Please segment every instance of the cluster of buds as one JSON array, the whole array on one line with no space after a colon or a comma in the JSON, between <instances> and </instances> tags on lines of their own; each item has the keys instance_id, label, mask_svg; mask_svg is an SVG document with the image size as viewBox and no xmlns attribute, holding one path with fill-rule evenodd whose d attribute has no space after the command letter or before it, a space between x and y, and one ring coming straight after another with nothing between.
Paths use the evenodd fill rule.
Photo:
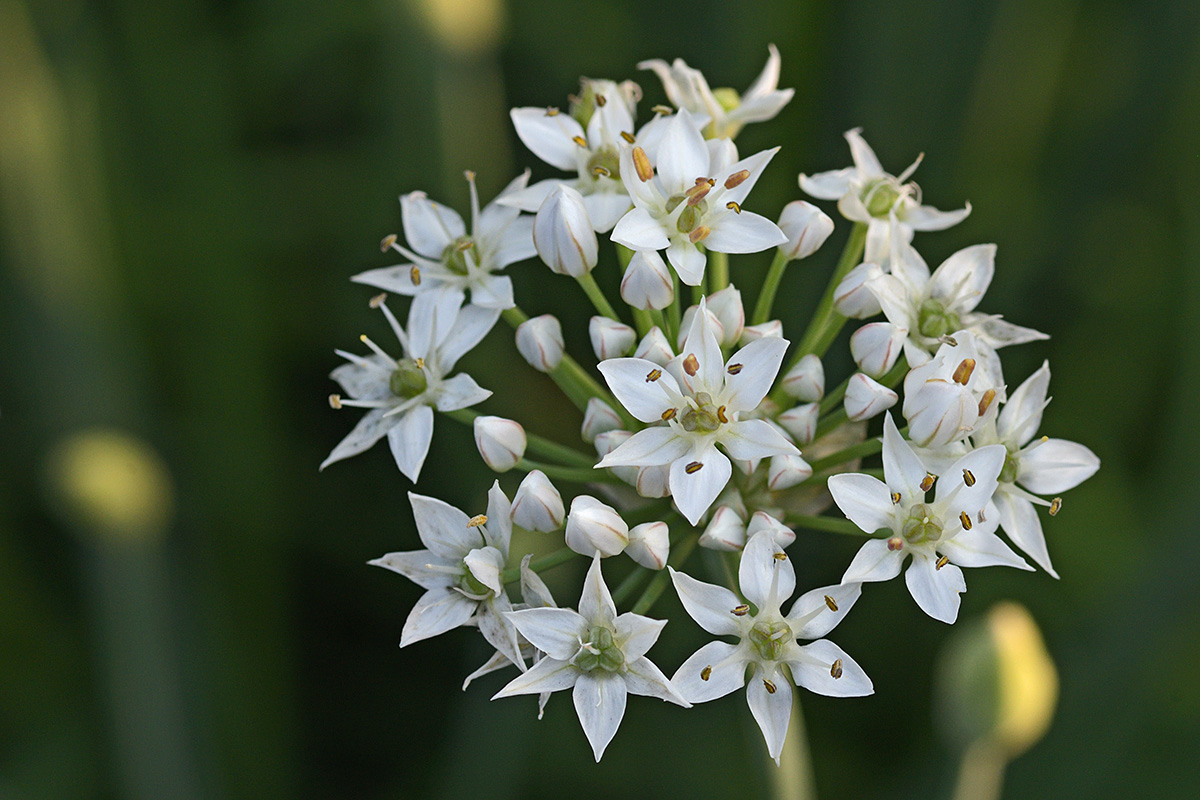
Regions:
<instances>
[{"instance_id":1,"label":"cluster of buds","mask_svg":"<svg viewBox=\"0 0 1200 800\"><path fill-rule=\"evenodd\" d=\"M329 404L367 410L322 466L358 454L385 437L401 473L415 483L430 448L437 415L471 426L482 463L503 476L487 492L486 513L471 515L435 498L409 493L422 549L392 553L370 563L398 572L426 590L402 628L401 647L463 626L480 631L497 653L466 681L509 667L519 672L495 697L537 693L539 717L552 692L568 689L597 761L617 731L630 692L689 707L743 689L772 759L780 760L796 687L831 696L862 696L874 691L864 668L825 636L847 615L867 583L895 578L907 565L906 584L919 609L946 624L957 620L966 567L1031 567L1017 550L1054 575L1037 506L1059 513L1060 494L1093 475L1100 463L1086 446L1038 435L1050 383L1047 364L1009 394L997 350L1045 336L977 311L994 273L996 247L982 244L958 251L932 272L912 244L915 232L945 229L966 219L971 206L946 213L926 204L911 177L921 158L897 177L886 172L857 129L847 133L853 166L799 178L799 187L814 199L833 200L850 225L845 246L812 319L794 342L772 311L788 266L816 255L834 232L834 219L809 201L794 199L773 219L754 211L751 191L779 148L742 156L733 138L747 124L771 120L793 95L778 88L781 59L773 46L766 67L746 93L716 88L682 60L644 62L660 79L671 106L657 106L638 124L641 89L631 81L585 80L567 108L514 108L515 132L533 154L567 174L530 185L527 171L482 209L470 172L470 228L459 214L416 191L402 197L403 234L382 241L405 262L360 273L354 281L411 298L403 325L382 293L371 300L398 339L398 351L362 337L368 354L336 351L347 361L330 375L342 387ZM578 442L560 442L537 434L538 422L480 414L474 408L492 395L455 364L487 336L513 336L516 355L553 381L582 418ZM588 325L591 353L568 353L560 321L550 313L530 317L517 303L506 267L536 258L596 309ZM860 536L864 542L838 584L811 589L783 609L797 588L789 548L799 535L823 536L829 531ZM646 655L667 621L646 616L668 583L698 626L714 636L668 678ZM558 606L539 574L582 557L588 567L576 609ZM745 308L729 255L774 254L753 308ZM878 317L848 337L856 371L832 386L823 361L847 320ZM593 279L606 237L622 272L616 305ZM559 541L541 558L512 550L514 527ZM696 579L695 547L719 550L716 584ZM623 576L612 593L603 574ZM514 333L492 332L501 317ZM861 466L880 455L883 469ZM526 370L514 356L513 377Z\"/></svg>"}]
</instances>

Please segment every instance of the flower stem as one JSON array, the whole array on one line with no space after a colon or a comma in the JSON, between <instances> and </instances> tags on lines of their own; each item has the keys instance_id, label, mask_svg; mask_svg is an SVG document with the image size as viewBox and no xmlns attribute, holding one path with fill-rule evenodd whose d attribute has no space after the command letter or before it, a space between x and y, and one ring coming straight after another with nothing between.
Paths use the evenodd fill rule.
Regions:
<instances>
[{"instance_id":1,"label":"flower stem","mask_svg":"<svg viewBox=\"0 0 1200 800\"><path fill-rule=\"evenodd\" d=\"M635 591L639 588L644 581L651 575L651 570L636 564L633 570L613 591L612 596L614 603L620 605Z\"/></svg>"},{"instance_id":2,"label":"flower stem","mask_svg":"<svg viewBox=\"0 0 1200 800\"><path fill-rule=\"evenodd\" d=\"M619 479L606 469L597 470L590 468L568 467L533 461L521 458L514 468L527 472L538 470L542 472L549 478L582 484L605 483L620 483Z\"/></svg>"},{"instance_id":3,"label":"flower stem","mask_svg":"<svg viewBox=\"0 0 1200 800\"><path fill-rule=\"evenodd\" d=\"M1005 769L1008 763L1003 750L992 741L981 740L972 743L964 753L956 788L953 796L954 800L998 800L1001 796Z\"/></svg>"},{"instance_id":4,"label":"flower stem","mask_svg":"<svg viewBox=\"0 0 1200 800\"><path fill-rule=\"evenodd\" d=\"M591 273L587 272L577 278L578 282L588 296L596 310L602 315L610 318L618 322L622 321L596 282Z\"/></svg>"},{"instance_id":5,"label":"flower stem","mask_svg":"<svg viewBox=\"0 0 1200 800\"><path fill-rule=\"evenodd\" d=\"M810 529L862 537L866 537L870 535L862 530L850 520L831 517L796 514L788 514L785 519L789 525Z\"/></svg>"},{"instance_id":6,"label":"flower stem","mask_svg":"<svg viewBox=\"0 0 1200 800\"><path fill-rule=\"evenodd\" d=\"M670 577L668 569L663 569L655 575L653 579L643 592L631 610L636 614L645 614L653 605L665 588ZM698 542L699 534L694 532L685 537L679 545L673 548L669 561L670 565L677 569L685 562Z\"/></svg>"},{"instance_id":7,"label":"flower stem","mask_svg":"<svg viewBox=\"0 0 1200 800\"><path fill-rule=\"evenodd\" d=\"M797 690L794 694L794 708L788 731L781 754L779 768L768 765L768 773L773 797L788 800L815 800L816 796L814 773L803 712L800 699L800 694Z\"/></svg>"},{"instance_id":8,"label":"flower stem","mask_svg":"<svg viewBox=\"0 0 1200 800\"><path fill-rule=\"evenodd\" d=\"M579 555L565 546L546 555L531 561L530 568L535 572L540 573L571 560ZM520 566L506 569L501 572L501 581L507 584L520 580Z\"/></svg>"},{"instance_id":9,"label":"flower stem","mask_svg":"<svg viewBox=\"0 0 1200 800\"><path fill-rule=\"evenodd\" d=\"M770 266L758 298L749 324L753 325L762 324L770 318L774 301L779 285L789 261L788 257L781 249L777 249L775 256Z\"/></svg>"},{"instance_id":10,"label":"flower stem","mask_svg":"<svg viewBox=\"0 0 1200 800\"><path fill-rule=\"evenodd\" d=\"M843 406L833 411L819 421L813 438L819 438L847 421L848 416ZM877 380L881 385L892 389L904 378L908 371L908 366L905 357L901 356L893 368ZM839 402L844 396L848 379L821 401L820 411L823 415L827 410L826 404L833 398L833 402L829 404L830 409Z\"/></svg>"},{"instance_id":11,"label":"flower stem","mask_svg":"<svg viewBox=\"0 0 1200 800\"><path fill-rule=\"evenodd\" d=\"M882 448L882 440L877 437L872 437L863 442L845 448L815 461L810 464L815 474L847 462L880 452Z\"/></svg>"},{"instance_id":12,"label":"flower stem","mask_svg":"<svg viewBox=\"0 0 1200 800\"><path fill-rule=\"evenodd\" d=\"M582 469L589 469L596 463L596 459L570 447L558 443L551 440L526 431L527 451L535 454L544 458L550 458L568 466L578 467ZM455 411L441 412L446 416L468 426L473 426L474 419L481 414L471 409L463 409Z\"/></svg>"},{"instance_id":13,"label":"flower stem","mask_svg":"<svg viewBox=\"0 0 1200 800\"><path fill-rule=\"evenodd\" d=\"M650 312L644 309L632 308L632 314L639 337L644 337L650 330L653 327L654 323Z\"/></svg>"},{"instance_id":14,"label":"flower stem","mask_svg":"<svg viewBox=\"0 0 1200 800\"><path fill-rule=\"evenodd\" d=\"M709 278L709 287L714 292L726 288L730 283L728 259L728 253L708 251L709 263L707 271Z\"/></svg>"}]
</instances>

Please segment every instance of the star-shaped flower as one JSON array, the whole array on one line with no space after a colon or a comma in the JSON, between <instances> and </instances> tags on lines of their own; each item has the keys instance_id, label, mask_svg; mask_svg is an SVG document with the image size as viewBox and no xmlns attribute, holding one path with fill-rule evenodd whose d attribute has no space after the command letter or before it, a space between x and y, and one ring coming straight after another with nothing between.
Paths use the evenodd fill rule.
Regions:
<instances>
[{"instance_id":1,"label":"star-shaped flower","mask_svg":"<svg viewBox=\"0 0 1200 800\"><path fill-rule=\"evenodd\" d=\"M646 423L659 423L635 434L601 460L596 468L623 466L651 467L670 464L668 484L676 505L691 524L696 525L731 477L731 458L747 461L775 455L800 454L776 427L761 419L742 419L764 399L778 372L789 342L776 336L759 339L740 349L725 363L705 303L702 299L681 352L665 369L646 359L623 358L604 360L598 366L615 396L635 418Z\"/></svg>"},{"instance_id":2,"label":"star-shaped flower","mask_svg":"<svg viewBox=\"0 0 1200 800\"><path fill-rule=\"evenodd\" d=\"M405 295L439 292L455 296L460 306L469 290L472 305L493 309L506 309L514 306L512 282L509 277L497 273L509 264L528 259L536 254L532 236L533 218L521 216L519 209L504 204L505 199L524 188L529 178L528 171L512 181L496 199L481 210L473 172L466 173L471 193L471 233L467 234L463 218L454 210L428 199L424 192L413 192L400 198L404 233L409 247L401 246L393 235L383 241L384 250L393 249L405 256L411 263L366 271L353 277L353 281Z\"/></svg>"},{"instance_id":3,"label":"star-shaped flower","mask_svg":"<svg viewBox=\"0 0 1200 800\"><path fill-rule=\"evenodd\" d=\"M717 640L704 646L684 662L672 678L672 683L690 703L702 703L722 697L746 685L749 706L763 733L770 754L778 765L792 710L792 682L818 694L843 697L873 694L872 682L857 663L838 646L822 638L839 623L861 594L860 582L818 588L799 597L785 616L780 607L795 591L795 574L786 553L769 532L752 535L741 556L738 581L747 604L726 588L699 581L672 569L670 573L684 608L702 628L715 635L738 637L737 645ZM802 646L797 640L818 640Z\"/></svg>"},{"instance_id":4,"label":"star-shaped flower","mask_svg":"<svg viewBox=\"0 0 1200 800\"><path fill-rule=\"evenodd\" d=\"M465 373L447 377L459 359L479 343L495 323L500 311L476 306L459 307L459 298L445 292L416 298L410 310L407 331L402 328L381 297L372 302L382 310L403 348L403 357L395 360L367 337L361 337L374 353L365 357L338 350L337 354L350 361L330 373L350 398L332 394L330 401L335 408L347 406L371 409L320 465L322 469L334 462L362 453L386 435L392 452L401 473L416 482L432 441L434 408L446 412L473 406L492 395Z\"/></svg>"},{"instance_id":5,"label":"star-shaped flower","mask_svg":"<svg viewBox=\"0 0 1200 800\"><path fill-rule=\"evenodd\" d=\"M587 574L578 611L558 608L534 608L510 612L506 615L520 633L547 656L503 688L493 699L522 694L549 692L573 688L574 705L597 762L615 734L624 714L628 694L656 697L686 707L690 705L645 654L655 642L666 622L631 613L617 615L615 604L601 574L601 559L597 553Z\"/></svg>"},{"instance_id":6,"label":"star-shaped flower","mask_svg":"<svg viewBox=\"0 0 1200 800\"><path fill-rule=\"evenodd\" d=\"M637 251L667 250L667 258L685 284L700 285L707 260L699 246L721 253L746 253L762 251L786 243L787 237L772 220L742 209L745 198L778 148L763 151L735 163L736 150L729 141L705 143L693 115L683 109L667 123L654 165L648 152L638 146L622 148L620 174L634 206L614 227L611 240Z\"/></svg>"},{"instance_id":7,"label":"star-shaped flower","mask_svg":"<svg viewBox=\"0 0 1200 800\"><path fill-rule=\"evenodd\" d=\"M401 648L469 623L477 624L485 639L509 660L524 671L525 665L519 650L516 631L505 615L513 608L504 590L501 573L508 558L511 535L510 503L496 481L488 493L488 515L471 518L460 510L436 498L409 493L417 530L425 550L390 553L369 563L401 574L426 590L407 618L401 636Z\"/></svg>"},{"instance_id":8,"label":"star-shaped flower","mask_svg":"<svg viewBox=\"0 0 1200 800\"><path fill-rule=\"evenodd\" d=\"M958 615L961 593L967 589L960 567L1007 566L1032 569L995 534L999 519L981 514L994 492L1007 453L1002 446L993 445L973 450L957 460L937 479L898 432L889 412L884 423L883 458L886 483L864 474L838 474L829 479L828 488L838 506L859 528L871 535L883 530L888 536L867 540L843 575L843 583L886 581L898 575L909 553L913 557L904 577L911 596L930 617L952 624ZM936 484L935 500L927 502L926 493Z\"/></svg>"},{"instance_id":9,"label":"star-shaped flower","mask_svg":"<svg viewBox=\"0 0 1200 800\"><path fill-rule=\"evenodd\" d=\"M799 176L800 188L813 197L839 201L838 209L846 219L869 224L864 257L866 262L883 263L889 254L892 229L896 229L905 241L911 241L914 231L942 230L957 224L969 215L971 207L968 202L963 209L947 212L922 204L919 186L908 180L922 160L922 155L898 177L886 173L873 151L861 136L861 129L853 129L844 134L850 146L854 165L844 169Z\"/></svg>"}]
</instances>

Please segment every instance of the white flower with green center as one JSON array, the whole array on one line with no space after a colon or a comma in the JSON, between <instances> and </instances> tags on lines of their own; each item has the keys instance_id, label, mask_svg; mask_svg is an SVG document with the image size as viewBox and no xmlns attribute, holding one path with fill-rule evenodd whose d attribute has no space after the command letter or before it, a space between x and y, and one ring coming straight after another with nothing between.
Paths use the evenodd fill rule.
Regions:
<instances>
[{"instance_id":1,"label":"white flower with green center","mask_svg":"<svg viewBox=\"0 0 1200 800\"><path fill-rule=\"evenodd\" d=\"M933 357L910 370L904 380L903 413L909 424L909 436L915 445L924 448L938 448L964 440L978 429L995 419L1000 405L1006 398L1000 360L995 351L970 331L957 331L949 335Z\"/></svg>"},{"instance_id":2,"label":"white flower with green center","mask_svg":"<svg viewBox=\"0 0 1200 800\"><path fill-rule=\"evenodd\" d=\"M686 707L690 706L645 654L655 642L666 622L631 613L618 615L610 593L602 578L600 556L596 555L586 577L578 611L558 608L534 608L510 612L506 615L523 637L547 655L526 672L505 686L493 699L523 694L537 694L573 688L574 705L597 762L615 734L624 714L628 694L656 697Z\"/></svg>"},{"instance_id":3,"label":"white flower with green center","mask_svg":"<svg viewBox=\"0 0 1200 800\"><path fill-rule=\"evenodd\" d=\"M754 253L786 243L787 237L772 220L742 209L745 199L766 166L779 148L764 151L731 164L732 143L725 140L706 143L693 116L684 109L667 121L656 157L637 146L622 148L619 174L635 206L614 227L611 240L636 251L666 250L667 258L685 284L698 286L705 275L706 255L698 248L725 253Z\"/></svg>"},{"instance_id":4,"label":"white flower with green center","mask_svg":"<svg viewBox=\"0 0 1200 800\"><path fill-rule=\"evenodd\" d=\"M653 70L660 79L670 102L678 108L705 115L711 120L704 131L709 138L734 138L745 124L771 120L794 96L794 89L778 90L781 60L777 49L772 43L769 47L769 58L762 72L745 93L740 95L732 88L711 89L703 74L678 58L670 65L662 59L651 59L639 63L637 68Z\"/></svg>"},{"instance_id":5,"label":"white flower with green center","mask_svg":"<svg viewBox=\"0 0 1200 800\"><path fill-rule=\"evenodd\" d=\"M504 197L501 203L535 213L554 189L564 184L580 194L592 225L597 232L608 232L632 205L620 175L620 153L623 146L634 142L653 151L661 131L662 117L657 117L639 130L635 129L636 104L641 92L637 85L629 81L618 84L612 81L584 79L580 99L567 115L554 108L515 108L510 113L517 134L526 147L546 163L565 171L578 173L575 179L547 179Z\"/></svg>"},{"instance_id":6,"label":"white flower with green center","mask_svg":"<svg viewBox=\"0 0 1200 800\"><path fill-rule=\"evenodd\" d=\"M1005 447L993 445L975 449L950 464L941 476L934 476L897 430L889 412L884 422L883 455L885 482L864 474L840 474L829 478L828 489L842 512L865 533L884 536L867 540L843 575L843 583L885 581L898 575L907 556L913 557L904 577L911 596L929 616L950 624L956 620L965 583L960 567L1009 566L1028 570L1032 569L996 535L998 517L982 513L995 491L1006 454ZM937 485L933 501L927 500L927 493Z\"/></svg>"},{"instance_id":7,"label":"white flower with green center","mask_svg":"<svg viewBox=\"0 0 1200 800\"><path fill-rule=\"evenodd\" d=\"M501 573L508 559L511 534L510 503L496 481L488 495L488 514L471 518L460 510L436 498L408 493L419 537L427 550L390 553L369 563L401 574L426 590L406 619L401 636L400 647L441 634L463 625L476 624L486 640L509 660L524 671L525 665L519 650L516 631L505 615L513 608L504 590Z\"/></svg>"},{"instance_id":8,"label":"white flower with green center","mask_svg":"<svg viewBox=\"0 0 1200 800\"><path fill-rule=\"evenodd\" d=\"M648 467L670 465L668 481L671 497L689 523L696 525L728 482L732 471L731 458L746 461L777 455L799 455L799 450L774 426L762 419L742 419L759 405L775 380L789 342L773 336L752 342L724 360L703 298L680 354L664 368L642 358L619 358L600 362L599 369L617 398L638 421L656 424L638 432L603 458L596 468L627 466Z\"/></svg>"},{"instance_id":9,"label":"white flower with green center","mask_svg":"<svg viewBox=\"0 0 1200 800\"><path fill-rule=\"evenodd\" d=\"M1003 321L1000 316L980 313L975 310L993 279L996 246L991 244L968 247L953 254L931 274L925 261L903 237L894 236L892 246L891 272L869 279L865 285L877 299L889 323L908 332L903 349L911 368L926 362L948 335L960 330L970 331L984 344L996 348L1048 338L1046 334Z\"/></svg>"},{"instance_id":10,"label":"white flower with green center","mask_svg":"<svg viewBox=\"0 0 1200 800\"><path fill-rule=\"evenodd\" d=\"M911 241L914 231L929 231L946 229L965 219L972 209L968 202L963 209L947 212L922 204L920 188L908 180L922 160L922 155L898 177L886 173L873 151L861 136L861 129L853 129L845 133L855 165L843 169L799 176L799 188L815 198L838 201L839 212L849 220L869 224L864 256L866 262L882 264L889 256L893 228L906 241Z\"/></svg>"},{"instance_id":11,"label":"white flower with green center","mask_svg":"<svg viewBox=\"0 0 1200 800\"><path fill-rule=\"evenodd\" d=\"M681 695L693 704L715 700L746 686L748 704L764 736L771 757L778 763L792 713L792 683L823 695L842 697L864 696L874 693L872 683L860 666L837 645L822 638L840 622L862 593L859 582L815 589L799 597L785 616L780 607L795 591L795 575L789 559L769 531L752 536L742 553L739 570L739 586L748 603L726 588L699 581L672 569L672 579L686 612L705 630L713 635L738 637L737 645L717 640L704 646L683 663L671 680ZM801 646L800 640L817 640Z\"/></svg>"},{"instance_id":12,"label":"white flower with green center","mask_svg":"<svg viewBox=\"0 0 1200 800\"><path fill-rule=\"evenodd\" d=\"M383 241L384 250L393 249L405 256L410 263L366 271L352 277L353 281L410 296L431 292L444 293L456 297L460 306L469 290L471 305L503 310L514 306L512 283L510 277L496 273L510 264L532 258L536 253L532 235L533 218L521 216L519 209L503 204L505 198L523 189L530 177L527 171L511 182L498 197L481 210L473 172L467 172L471 198L471 233L467 233L463 219L454 210L428 199L424 192L413 192L400 198L404 233L409 247L399 244L393 235Z\"/></svg>"},{"instance_id":13,"label":"white flower with green center","mask_svg":"<svg viewBox=\"0 0 1200 800\"><path fill-rule=\"evenodd\" d=\"M370 356L360 356L340 350L334 352L351 362L335 369L329 376L339 383L347 396L331 395L330 402L335 408L356 407L371 409L320 465L322 470L331 463L363 453L386 435L399 470L415 483L432 442L434 408L445 413L477 404L492 395L465 373L449 376L458 360L484 338L499 316L499 310L473 306L459 307L459 298L441 293L416 298L410 310L406 332L381 297L372 303L381 308L402 347L403 357L394 359L364 335L361 340L374 352Z\"/></svg>"}]
</instances>

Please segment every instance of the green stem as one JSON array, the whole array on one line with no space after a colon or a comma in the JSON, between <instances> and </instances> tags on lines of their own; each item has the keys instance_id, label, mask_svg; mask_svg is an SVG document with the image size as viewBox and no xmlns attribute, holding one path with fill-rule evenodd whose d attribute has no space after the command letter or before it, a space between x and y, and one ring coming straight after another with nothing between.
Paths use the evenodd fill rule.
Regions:
<instances>
[{"instance_id":1,"label":"green stem","mask_svg":"<svg viewBox=\"0 0 1200 800\"><path fill-rule=\"evenodd\" d=\"M651 314L648 310L633 308L632 313L634 321L639 337L644 337L650 330L654 324Z\"/></svg>"},{"instance_id":2,"label":"green stem","mask_svg":"<svg viewBox=\"0 0 1200 800\"><path fill-rule=\"evenodd\" d=\"M659 309L652 309L649 313L654 325L658 327L663 334L669 337L669 328L666 320L663 311Z\"/></svg>"},{"instance_id":3,"label":"green stem","mask_svg":"<svg viewBox=\"0 0 1200 800\"><path fill-rule=\"evenodd\" d=\"M584 484L605 483L621 483L608 469L600 469L568 467L532 461L522 458L518 462L514 468L527 472L538 470L544 473L548 478Z\"/></svg>"},{"instance_id":4,"label":"green stem","mask_svg":"<svg viewBox=\"0 0 1200 800\"><path fill-rule=\"evenodd\" d=\"M870 536L849 520L832 517L795 514L788 514L785 519L789 525L813 530L817 530L861 537Z\"/></svg>"},{"instance_id":5,"label":"green stem","mask_svg":"<svg viewBox=\"0 0 1200 800\"><path fill-rule=\"evenodd\" d=\"M816 800L816 794L814 773L804 717L800 700L801 692L795 692L794 709L782 751L779 766L767 765L768 772L774 798L790 800Z\"/></svg>"},{"instance_id":6,"label":"green stem","mask_svg":"<svg viewBox=\"0 0 1200 800\"><path fill-rule=\"evenodd\" d=\"M730 284L728 257L728 253L708 252L709 261L707 271L710 289L715 292L725 288Z\"/></svg>"},{"instance_id":7,"label":"green stem","mask_svg":"<svg viewBox=\"0 0 1200 800\"><path fill-rule=\"evenodd\" d=\"M770 317L778 287L789 262L787 255L781 250L777 250L775 256L770 266L758 298L749 324L754 325L766 322Z\"/></svg>"},{"instance_id":8,"label":"green stem","mask_svg":"<svg viewBox=\"0 0 1200 800\"><path fill-rule=\"evenodd\" d=\"M620 323L622 321L596 282L592 274L588 272L578 277L577 281L584 290L595 308L601 315L606 316Z\"/></svg>"},{"instance_id":9,"label":"green stem","mask_svg":"<svg viewBox=\"0 0 1200 800\"><path fill-rule=\"evenodd\" d=\"M814 473L818 473L844 463L880 452L882 448L882 440L877 437L873 437L863 442L847 447L810 463Z\"/></svg>"},{"instance_id":10,"label":"green stem","mask_svg":"<svg viewBox=\"0 0 1200 800\"><path fill-rule=\"evenodd\" d=\"M692 305L698 305L705 295L703 280L701 284L691 287L692 301Z\"/></svg>"},{"instance_id":11,"label":"green stem","mask_svg":"<svg viewBox=\"0 0 1200 800\"><path fill-rule=\"evenodd\" d=\"M571 560L579 555L565 546L546 555L531 561L530 568L535 572L539 573ZM507 584L520 580L520 566L506 569L501 572L501 581Z\"/></svg>"},{"instance_id":12,"label":"green stem","mask_svg":"<svg viewBox=\"0 0 1200 800\"><path fill-rule=\"evenodd\" d=\"M979 740L970 745L964 753L957 784L953 796L954 800L999 800L1002 794L1004 774L1007 764L1007 758L1002 748L992 741Z\"/></svg>"},{"instance_id":13,"label":"green stem","mask_svg":"<svg viewBox=\"0 0 1200 800\"><path fill-rule=\"evenodd\" d=\"M636 614L645 614L653 605L665 588L670 577L668 569L663 569L656 574L632 608L632 612ZM677 546L673 547L669 561L670 566L678 569L688 558L698 542L699 534L693 533L686 536Z\"/></svg>"},{"instance_id":14,"label":"green stem","mask_svg":"<svg viewBox=\"0 0 1200 800\"><path fill-rule=\"evenodd\" d=\"M617 587L612 593L612 597L615 604L620 605L635 591L640 587L643 582L652 574L652 571L639 565L635 565L633 570Z\"/></svg>"},{"instance_id":15,"label":"green stem","mask_svg":"<svg viewBox=\"0 0 1200 800\"><path fill-rule=\"evenodd\" d=\"M527 447L526 451L545 458L553 459L565 465L588 469L596 463L596 459L577 450L532 433L526 432ZM444 416L448 417L468 426L473 426L474 419L482 415L471 409L462 409L457 411L442 412Z\"/></svg>"}]
</instances>

